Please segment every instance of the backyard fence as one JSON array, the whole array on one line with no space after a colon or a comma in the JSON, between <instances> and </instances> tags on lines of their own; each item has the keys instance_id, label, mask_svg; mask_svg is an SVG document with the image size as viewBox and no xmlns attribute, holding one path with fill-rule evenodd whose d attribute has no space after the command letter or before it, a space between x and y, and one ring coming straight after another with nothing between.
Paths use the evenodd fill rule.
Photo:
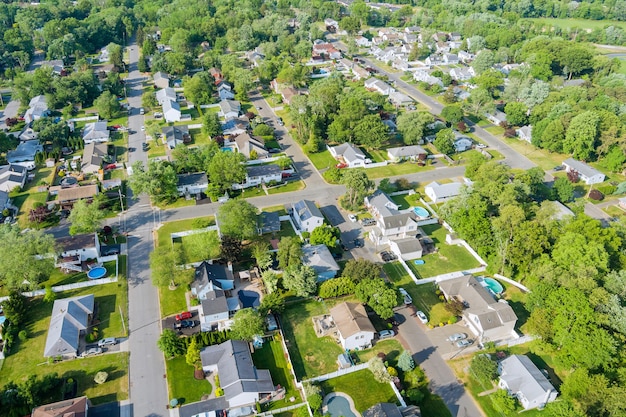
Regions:
<instances>
[{"instance_id":1,"label":"backyard fence","mask_svg":"<svg viewBox=\"0 0 626 417\"><path fill-rule=\"evenodd\" d=\"M495 277L508 283L514 286L515 286L525 292L530 292L530 290L525 286L518 282L499 274L494 274L494 278Z\"/></svg>"},{"instance_id":2,"label":"backyard fence","mask_svg":"<svg viewBox=\"0 0 626 417\"><path fill-rule=\"evenodd\" d=\"M340 376L348 374L362 370L367 369L368 365L367 363L361 363L363 364L356 365L349 368L342 369L323 375L312 378L302 382L320 382Z\"/></svg>"},{"instance_id":3,"label":"backyard fence","mask_svg":"<svg viewBox=\"0 0 626 417\"><path fill-rule=\"evenodd\" d=\"M218 229L217 225L212 225L214 226L209 226L205 228L189 230L179 232L175 232L170 234L170 239L172 240L176 238L180 238L191 235L205 233L211 231L217 231Z\"/></svg>"},{"instance_id":4,"label":"backyard fence","mask_svg":"<svg viewBox=\"0 0 626 417\"><path fill-rule=\"evenodd\" d=\"M284 412L296 409L305 406L309 407L307 403L300 403L298 404L297 404L278 409L264 412L255 414L258 416L268 416Z\"/></svg>"}]
</instances>

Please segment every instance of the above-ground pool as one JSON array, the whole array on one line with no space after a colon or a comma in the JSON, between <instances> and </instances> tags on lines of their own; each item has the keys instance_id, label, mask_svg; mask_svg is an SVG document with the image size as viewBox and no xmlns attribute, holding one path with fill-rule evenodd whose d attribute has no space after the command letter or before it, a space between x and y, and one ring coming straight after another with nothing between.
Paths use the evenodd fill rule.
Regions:
<instances>
[{"instance_id":1,"label":"above-ground pool","mask_svg":"<svg viewBox=\"0 0 626 417\"><path fill-rule=\"evenodd\" d=\"M416 206L418 207L413 207L413 211L418 217L425 218L429 217L429 212L425 209L422 207Z\"/></svg>"},{"instance_id":2,"label":"above-ground pool","mask_svg":"<svg viewBox=\"0 0 626 417\"><path fill-rule=\"evenodd\" d=\"M502 285L496 280L491 278L485 277L477 277L477 279L481 284L481 285L489 290L494 294L497 295L502 293L504 289Z\"/></svg>"},{"instance_id":3,"label":"above-ground pool","mask_svg":"<svg viewBox=\"0 0 626 417\"><path fill-rule=\"evenodd\" d=\"M233 152L233 149L230 147L222 147L221 150L223 152Z\"/></svg>"},{"instance_id":4,"label":"above-ground pool","mask_svg":"<svg viewBox=\"0 0 626 417\"><path fill-rule=\"evenodd\" d=\"M335 395L327 401L326 405L328 414L332 417L357 417L353 411L348 400L342 396Z\"/></svg>"},{"instance_id":5,"label":"above-ground pool","mask_svg":"<svg viewBox=\"0 0 626 417\"><path fill-rule=\"evenodd\" d=\"M6 321L6 317L4 316L0 316L0 326Z\"/></svg>"},{"instance_id":6,"label":"above-ground pool","mask_svg":"<svg viewBox=\"0 0 626 417\"><path fill-rule=\"evenodd\" d=\"M107 272L106 268L102 267L95 267L87 272L87 274L88 278L93 279L99 279L104 277L107 273Z\"/></svg>"}]
</instances>

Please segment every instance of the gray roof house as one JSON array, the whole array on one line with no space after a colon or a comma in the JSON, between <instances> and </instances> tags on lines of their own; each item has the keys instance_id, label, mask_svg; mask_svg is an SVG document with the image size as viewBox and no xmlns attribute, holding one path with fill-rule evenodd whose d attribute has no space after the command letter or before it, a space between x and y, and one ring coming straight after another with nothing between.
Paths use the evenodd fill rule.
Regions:
<instances>
[{"instance_id":1,"label":"gray roof house","mask_svg":"<svg viewBox=\"0 0 626 417\"><path fill-rule=\"evenodd\" d=\"M500 376L498 386L503 389L507 390L509 394L517 398L525 410L537 408L543 408L546 404L555 400L558 394L556 389L548 380L539 368L525 355L512 355L498 363L498 369Z\"/></svg>"},{"instance_id":2,"label":"gray roof house","mask_svg":"<svg viewBox=\"0 0 626 417\"><path fill-rule=\"evenodd\" d=\"M357 167L364 167L367 163L371 162L359 148L351 143L347 142L340 145L332 147L328 146L327 147L333 157L341 162L345 163L348 167L352 168Z\"/></svg>"},{"instance_id":3,"label":"gray roof house","mask_svg":"<svg viewBox=\"0 0 626 417\"><path fill-rule=\"evenodd\" d=\"M365 205L373 216L377 221L377 225L369 232L369 239L378 245L381 244L390 244L391 240L410 238L416 239L417 227L416 219L414 213L401 213L398 206L387 194L382 191L377 189L373 194L365 198ZM391 247L396 249L396 253L399 257L401 253L396 245ZM411 250L410 253L416 252L417 248ZM421 251L417 257L421 257Z\"/></svg>"},{"instance_id":4,"label":"gray roof house","mask_svg":"<svg viewBox=\"0 0 626 417\"><path fill-rule=\"evenodd\" d=\"M0 169L0 190L8 193L17 188L23 188L28 177L27 168L23 166L10 164L11 165L1 166Z\"/></svg>"},{"instance_id":5,"label":"gray roof house","mask_svg":"<svg viewBox=\"0 0 626 417\"><path fill-rule=\"evenodd\" d=\"M473 275L464 275L460 277L441 281L438 284L446 299L457 299L467 306L463 312L464 321L481 342L504 340L517 337L514 329L517 317L509 304L505 300L496 301L489 291L479 283Z\"/></svg>"},{"instance_id":6,"label":"gray roof house","mask_svg":"<svg viewBox=\"0 0 626 417\"><path fill-rule=\"evenodd\" d=\"M178 126L167 126L162 128L162 132L164 137L167 144L170 149L174 149L177 145L185 143L191 140L189 133L189 129L187 125L182 125Z\"/></svg>"},{"instance_id":7,"label":"gray roof house","mask_svg":"<svg viewBox=\"0 0 626 417\"><path fill-rule=\"evenodd\" d=\"M156 98L159 105L163 106L163 104L167 101L176 101L177 98L176 93L174 89L169 87L167 87L159 90L156 94Z\"/></svg>"},{"instance_id":8,"label":"gray roof house","mask_svg":"<svg viewBox=\"0 0 626 417\"><path fill-rule=\"evenodd\" d=\"M88 327L94 310L94 294L80 296L56 300L53 305L51 317L44 353L45 357L61 356L66 357L74 357L78 354L79 342L80 337Z\"/></svg>"},{"instance_id":9,"label":"gray roof house","mask_svg":"<svg viewBox=\"0 0 626 417\"><path fill-rule=\"evenodd\" d=\"M419 239L414 236L404 238L392 240L389 242L390 248L395 254L400 256L403 260L408 261L415 259L421 258L423 254L423 248L421 244Z\"/></svg>"},{"instance_id":10,"label":"gray roof house","mask_svg":"<svg viewBox=\"0 0 626 417\"><path fill-rule=\"evenodd\" d=\"M229 327L229 323L230 313L235 311L241 308L238 297L231 297L231 292L234 288L234 278L231 270L224 265L211 263L204 261L196 268L194 280L191 285L191 293L200 300L199 314L201 329L203 331L221 330Z\"/></svg>"},{"instance_id":11,"label":"gray roof house","mask_svg":"<svg viewBox=\"0 0 626 417\"><path fill-rule=\"evenodd\" d=\"M32 162L32 168L27 164L21 164L27 166L31 169L35 167L34 165L35 155L39 152L43 152L43 146L36 140L31 140L24 142L20 142L15 150L8 151L6 157L7 161L11 164Z\"/></svg>"},{"instance_id":12,"label":"gray roof house","mask_svg":"<svg viewBox=\"0 0 626 417\"><path fill-rule=\"evenodd\" d=\"M265 148L265 144L262 138L252 136L246 132L242 134L238 135L234 138L235 145L239 153L243 154L247 159L251 159L251 155L256 154L257 159L263 158L269 155L269 151Z\"/></svg>"},{"instance_id":13,"label":"gray roof house","mask_svg":"<svg viewBox=\"0 0 626 417\"><path fill-rule=\"evenodd\" d=\"M169 87L169 77L167 73L160 71L158 72L157 72L153 75L154 85L159 88L163 89Z\"/></svg>"},{"instance_id":14,"label":"gray roof house","mask_svg":"<svg viewBox=\"0 0 626 417\"><path fill-rule=\"evenodd\" d=\"M421 412L419 407L412 405L405 407L401 409L396 404L390 403L378 403L363 412L362 415L364 417L421 417Z\"/></svg>"},{"instance_id":15,"label":"gray roof house","mask_svg":"<svg viewBox=\"0 0 626 417\"><path fill-rule=\"evenodd\" d=\"M531 144L532 138L532 125L525 125L527 126L523 126L516 130L516 133L519 139L526 141Z\"/></svg>"},{"instance_id":16,"label":"gray roof house","mask_svg":"<svg viewBox=\"0 0 626 417\"><path fill-rule=\"evenodd\" d=\"M221 100L219 104L220 110L218 114L226 119L234 118L238 117L241 110L241 105L239 101L233 100Z\"/></svg>"},{"instance_id":17,"label":"gray roof house","mask_svg":"<svg viewBox=\"0 0 626 417\"><path fill-rule=\"evenodd\" d=\"M281 226L280 215L276 212L271 212L261 211L258 221L259 225L258 227L259 231L259 234L262 234L278 232L281 230Z\"/></svg>"},{"instance_id":18,"label":"gray roof house","mask_svg":"<svg viewBox=\"0 0 626 417\"><path fill-rule=\"evenodd\" d=\"M268 396L271 396L275 389L269 370L259 370L254 365L248 343L240 340L229 340L221 344L205 347L200 354L203 370L207 372L214 372L219 375L220 385L224 392L224 397L228 401L230 408L236 408L248 405L254 404Z\"/></svg>"},{"instance_id":19,"label":"gray roof house","mask_svg":"<svg viewBox=\"0 0 626 417\"><path fill-rule=\"evenodd\" d=\"M584 162L575 160L573 158L569 158L562 162L562 164L565 168L568 173L574 171L578 173L580 179L586 183L584 184L590 185L600 183L605 180L605 175L599 171Z\"/></svg>"},{"instance_id":20,"label":"gray roof house","mask_svg":"<svg viewBox=\"0 0 626 417\"><path fill-rule=\"evenodd\" d=\"M182 116L180 105L175 101L169 100L163 101L162 108L163 116L166 122L173 122L180 121Z\"/></svg>"},{"instance_id":21,"label":"gray roof house","mask_svg":"<svg viewBox=\"0 0 626 417\"><path fill-rule=\"evenodd\" d=\"M438 203L455 197L460 194L461 188L464 184L457 182L450 183L444 184L440 184L437 182L432 182L425 187L425 193L434 203Z\"/></svg>"},{"instance_id":22,"label":"gray roof house","mask_svg":"<svg viewBox=\"0 0 626 417\"><path fill-rule=\"evenodd\" d=\"M207 292L217 289L225 291L229 291L234 289L234 276L227 266L220 264L203 261L195 270L194 280L191 285L191 293L199 299L201 300L205 298Z\"/></svg>"},{"instance_id":23,"label":"gray roof house","mask_svg":"<svg viewBox=\"0 0 626 417\"><path fill-rule=\"evenodd\" d=\"M24 119L27 125L31 123L31 122L47 115L49 111L48 109L47 100L44 95L39 95L31 99L29 103L29 107L26 111L24 115Z\"/></svg>"},{"instance_id":24,"label":"gray roof house","mask_svg":"<svg viewBox=\"0 0 626 417\"><path fill-rule=\"evenodd\" d=\"M200 172L196 173L192 173L182 174L177 175L178 182L177 183L177 188L179 195L195 195L200 193L206 190L208 186L208 178L206 172Z\"/></svg>"},{"instance_id":25,"label":"gray roof house","mask_svg":"<svg viewBox=\"0 0 626 417\"><path fill-rule=\"evenodd\" d=\"M275 182L277 183L282 181L282 171L281 167L275 164L268 164L264 165L250 165L246 167L246 177L243 183L233 184L232 189L242 189L260 185Z\"/></svg>"},{"instance_id":26,"label":"gray roof house","mask_svg":"<svg viewBox=\"0 0 626 417\"><path fill-rule=\"evenodd\" d=\"M335 277L340 269L340 267L334 259L330 251L326 245L321 244L319 245L307 245L302 248L302 258L303 264L310 266L316 271L318 283Z\"/></svg>"},{"instance_id":27,"label":"gray roof house","mask_svg":"<svg viewBox=\"0 0 626 417\"><path fill-rule=\"evenodd\" d=\"M102 167L103 163L108 156L107 149L107 144L91 142L85 145L83 155L81 159L81 172L86 173L93 173L98 171Z\"/></svg>"},{"instance_id":28,"label":"gray roof house","mask_svg":"<svg viewBox=\"0 0 626 417\"><path fill-rule=\"evenodd\" d=\"M311 233L315 228L322 225L324 221L324 218L321 212L314 202L309 200L301 200L293 204L289 209L296 226L301 232L307 232Z\"/></svg>"},{"instance_id":29,"label":"gray roof house","mask_svg":"<svg viewBox=\"0 0 626 417\"><path fill-rule=\"evenodd\" d=\"M412 145L408 146L396 147L387 149L387 154L390 160L397 162L404 160L417 160L415 159L425 160L427 156L427 152L421 147L417 145Z\"/></svg>"},{"instance_id":30,"label":"gray roof house","mask_svg":"<svg viewBox=\"0 0 626 417\"><path fill-rule=\"evenodd\" d=\"M485 116L490 122L497 126L498 126L502 123L506 123L507 121L506 115L503 111L496 110L495 112L491 113L486 113Z\"/></svg>"},{"instance_id":31,"label":"gray roof house","mask_svg":"<svg viewBox=\"0 0 626 417\"><path fill-rule=\"evenodd\" d=\"M83 139L86 144L93 142L108 142L110 138L110 133L107 127L107 121L99 121L97 122L87 123L84 128L83 133Z\"/></svg>"}]
</instances>

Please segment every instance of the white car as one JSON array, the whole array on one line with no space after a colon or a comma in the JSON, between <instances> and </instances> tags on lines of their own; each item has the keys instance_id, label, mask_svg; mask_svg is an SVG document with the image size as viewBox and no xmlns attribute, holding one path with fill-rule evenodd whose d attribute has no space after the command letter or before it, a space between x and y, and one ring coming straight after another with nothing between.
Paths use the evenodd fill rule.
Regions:
<instances>
[{"instance_id":1,"label":"white car","mask_svg":"<svg viewBox=\"0 0 626 417\"><path fill-rule=\"evenodd\" d=\"M466 339L467 338L467 334L463 333L454 333L456 334L452 334L448 339L449 341L453 342Z\"/></svg>"},{"instance_id":2,"label":"white car","mask_svg":"<svg viewBox=\"0 0 626 417\"><path fill-rule=\"evenodd\" d=\"M141 131L145 131L145 126L142 125L141 127Z\"/></svg>"},{"instance_id":3,"label":"white car","mask_svg":"<svg viewBox=\"0 0 626 417\"><path fill-rule=\"evenodd\" d=\"M472 341L467 339L463 339L456 342L456 346L460 348L463 348L471 345L472 343Z\"/></svg>"},{"instance_id":4,"label":"white car","mask_svg":"<svg viewBox=\"0 0 626 417\"><path fill-rule=\"evenodd\" d=\"M98 342L98 346L101 347L116 345L118 342L116 338L114 337L109 337L111 338L106 338L102 339Z\"/></svg>"},{"instance_id":5,"label":"white car","mask_svg":"<svg viewBox=\"0 0 626 417\"><path fill-rule=\"evenodd\" d=\"M392 330L383 330L379 332L379 339L381 340L393 337L395 336L395 332Z\"/></svg>"},{"instance_id":6,"label":"white car","mask_svg":"<svg viewBox=\"0 0 626 417\"><path fill-rule=\"evenodd\" d=\"M426 315L421 311L417 311L416 314L416 315L423 324L427 324L428 323L428 319Z\"/></svg>"},{"instance_id":7,"label":"white car","mask_svg":"<svg viewBox=\"0 0 626 417\"><path fill-rule=\"evenodd\" d=\"M86 357L100 354L103 352L101 348L99 347L93 347L95 348L91 348L81 353L80 357Z\"/></svg>"},{"instance_id":8,"label":"white car","mask_svg":"<svg viewBox=\"0 0 626 417\"><path fill-rule=\"evenodd\" d=\"M348 216L349 220L353 222L357 222L357 217L353 214L349 214Z\"/></svg>"}]
</instances>

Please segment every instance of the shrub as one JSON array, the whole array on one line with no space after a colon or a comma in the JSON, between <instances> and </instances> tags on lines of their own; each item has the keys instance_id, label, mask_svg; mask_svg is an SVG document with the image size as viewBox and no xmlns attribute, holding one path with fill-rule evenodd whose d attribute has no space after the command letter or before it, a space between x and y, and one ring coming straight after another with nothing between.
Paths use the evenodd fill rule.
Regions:
<instances>
[{"instance_id":1,"label":"shrub","mask_svg":"<svg viewBox=\"0 0 626 417\"><path fill-rule=\"evenodd\" d=\"M415 363L409 351L405 350L399 356L397 365L404 373L408 372L414 369L415 367Z\"/></svg>"},{"instance_id":2,"label":"shrub","mask_svg":"<svg viewBox=\"0 0 626 417\"><path fill-rule=\"evenodd\" d=\"M321 395L319 394L315 394L307 397L307 401L312 411L316 411L320 409L323 400Z\"/></svg>"},{"instance_id":3,"label":"shrub","mask_svg":"<svg viewBox=\"0 0 626 417\"><path fill-rule=\"evenodd\" d=\"M420 405L420 404L423 400L425 396L421 389L417 388L411 388L406 391L406 396L409 401L413 404L416 405Z\"/></svg>"},{"instance_id":4,"label":"shrub","mask_svg":"<svg viewBox=\"0 0 626 417\"><path fill-rule=\"evenodd\" d=\"M596 189L594 189L589 192L589 198L595 201L600 201L604 199L604 197L603 193Z\"/></svg>"},{"instance_id":5,"label":"shrub","mask_svg":"<svg viewBox=\"0 0 626 417\"><path fill-rule=\"evenodd\" d=\"M607 195L613 194L616 190L617 189L616 186L609 184L607 184L603 185L598 185L596 189L606 196Z\"/></svg>"},{"instance_id":6,"label":"shrub","mask_svg":"<svg viewBox=\"0 0 626 417\"><path fill-rule=\"evenodd\" d=\"M403 177L398 179L395 182L396 189L401 190L408 190L412 188L410 181L406 178Z\"/></svg>"},{"instance_id":7,"label":"shrub","mask_svg":"<svg viewBox=\"0 0 626 417\"><path fill-rule=\"evenodd\" d=\"M354 282L350 278L344 277L334 279L323 282L320 286L319 292L319 296L323 298L332 298L354 293L355 289Z\"/></svg>"},{"instance_id":8,"label":"shrub","mask_svg":"<svg viewBox=\"0 0 626 417\"><path fill-rule=\"evenodd\" d=\"M450 324L455 324L458 320L456 316L451 318L450 318L447 323Z\"/></svg>"},{"instance_id":9,"label":"shrub","mask_svg":"<svg viewBox=\"0 0 626 417\"><path fill-rule=\"evenodd\" d=\"M388 374L392 377L396 377L398 376L398 372L397 371L394 367L390 366L388 366L387 369Z\"/></svg>"},{"instance_id":10,"label":"shrub","mask_svg":"<svg viewBox=\"0 0 626 417\"><path fill-rule=\"evenodd\" d=\"M195 229L201 229L209 227L211 223L210 219L198 218L193 220L192 224L192 228Z\"/></svg>"},{"instance_id":11,"label":"shrub","mask_svg":"<svg viewBox=\"0 0 626 417\"><path fill-rule=\"evenodd\" d=\"M23 342L27 340L28 338L28 334L26 330L21 330L18 334L18 338Z\"/></svg>"},{"instance_id":12,"label":"shrub","mask_svg":"<svg viewBox=\"0 0 626 417\"><path fill-rule=\"evenodd\" d=\"M108 378L108 373L103 371L100 371L95 375L94 380L97 384L103 384Z\"/></svg>"},{"instance_id":13,"label":"shrub","mask_svg":"<svg viewBox=\"0 0 626 417\"><path fill-rule=\"evenodd\" d=\"M368 361L368 367L370 371L371 371L373 375L375 380L381 383L386 383L390 381L391 377L388 372L382 360L378 357L374 357Z\"/></svg>"}]
</instances>

